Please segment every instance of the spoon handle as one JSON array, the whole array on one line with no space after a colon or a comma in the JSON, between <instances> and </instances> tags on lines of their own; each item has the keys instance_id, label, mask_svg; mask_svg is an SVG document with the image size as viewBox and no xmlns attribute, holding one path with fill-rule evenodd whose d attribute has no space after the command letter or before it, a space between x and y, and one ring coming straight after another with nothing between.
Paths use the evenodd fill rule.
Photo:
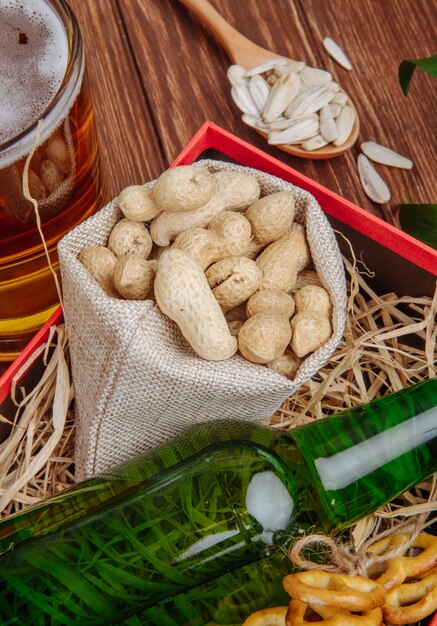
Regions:
<instances>
[{"instance_id":1,"label":"spoon handle","mask_svg":"<svg viewBox=\"0 0 437 626\"><path fill-rule=\"evenodd\" d=\"M212 34L218 42L224 49L233 63L238 63L248 70L263 61L275 58L280 58L280 56L259 46L245 37L229 24L211 4L206 0L179 0L181 4L188 8Z\"/></svg>"},{"instance_id":2,"label":"spoon handle","mask_svg":"<svg viewBox=\"0 0 437 626\"><path fill-rule=\"evenodd\" d=\"M231 61L242 66L247 70L251 69L263 62L273 59L286 58L263 48L245 37L229 24L207 0L179 0L180 3L193 12L203 26L209 30L219 44L223 47ZM353 129L349 137L342 146L338 147L331 144L317 150L307 151L296 145L283 145L277 147L287 153L306 159L325 159L337 156L350 149L357 139L359 131L359 125L358 116L356 115ZM262 130L256 129L262 136L266 137L266 133ZM352 103L349 99L348 104L353 107Z\"/></svg>"}]
</instances>

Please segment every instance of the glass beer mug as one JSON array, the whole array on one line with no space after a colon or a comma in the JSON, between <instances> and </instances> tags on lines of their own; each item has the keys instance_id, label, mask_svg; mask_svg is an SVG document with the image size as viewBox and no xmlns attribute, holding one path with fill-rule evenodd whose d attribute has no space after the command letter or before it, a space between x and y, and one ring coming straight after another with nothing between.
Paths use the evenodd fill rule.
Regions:
<instances>
[{"instance_id":1,"label":"glass beer mug","mask_svg":"<svg viewBox=\"0 0 437 626\"><path fill-rule=\"evenodd\" d=\"M31 196L37 200L43 234L54 269L58 269L56 250L57 243L64 234L103 205L107 198L102 180L92 105L85 71L83 42L76 19L64 0L0 0L0 322L0 361L12 360L38 328L47 320L58 304L58 296L37 226L34 205L23 196L23 171L29 154L35 145L36 149L29 166L28 183ZM43 119L39 137L36 141L38 119Z\"/></svg>"}]
</instances>

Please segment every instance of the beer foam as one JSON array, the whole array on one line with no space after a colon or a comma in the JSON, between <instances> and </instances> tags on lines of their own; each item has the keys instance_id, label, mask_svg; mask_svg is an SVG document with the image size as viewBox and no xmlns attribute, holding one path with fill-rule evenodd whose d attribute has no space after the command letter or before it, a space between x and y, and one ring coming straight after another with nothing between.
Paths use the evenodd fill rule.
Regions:
<instances>
[{"instance_id":1,"label":"beer foam","mask_svg":"<svg viewBox=\"0 0 437 626\"><path fill-rule=\"evenodd\" d=\"M0 0L0 145L10 140L36 123L52 100L59 88L66 70L68 58L68 42L62 23L52 9L42 0Z\"/></svg>"}]
</instances>

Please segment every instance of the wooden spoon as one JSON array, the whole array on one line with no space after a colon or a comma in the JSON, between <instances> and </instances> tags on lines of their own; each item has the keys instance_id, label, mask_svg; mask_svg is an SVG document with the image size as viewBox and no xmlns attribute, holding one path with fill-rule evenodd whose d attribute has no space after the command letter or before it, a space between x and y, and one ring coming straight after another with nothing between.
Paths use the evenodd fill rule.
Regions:
<instances>
[{"instance_id":1,"label":"wooden spoon","mask_svg":"<svg viewBox=\"0 0 437 626\"><path fill-rule=\"evenodd\" d=\"M233 63L238 64L248 70L265 61L273 59L281 59L292 60L263 48L245 37L229 24L207 0L178 0L193 12L202 24L209 30L224 49ZM295 145L277 145L276 147L295 156L310 159L325 159L335 157L349 150L357 140L359 129L358 115L356 113L355 124L349 137L343 145L337 147L331 144L313 151L306 151ZM267 139L267 134L260 130L256 130ZM353 103L349 100L347 104L353 107Z\"/></svg>"}]
</instances>

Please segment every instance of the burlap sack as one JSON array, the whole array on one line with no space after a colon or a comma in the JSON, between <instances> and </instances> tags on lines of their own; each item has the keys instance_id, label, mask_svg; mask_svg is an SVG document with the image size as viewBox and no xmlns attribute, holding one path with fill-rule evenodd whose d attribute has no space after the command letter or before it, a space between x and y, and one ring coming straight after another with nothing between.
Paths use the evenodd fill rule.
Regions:
<instances>
[{"instance_id":1,"label":"burlap sack","mask_svg":"<svg viewBox=\"0 0 437 626\"><path fill-rule=\"evenodd\" d=\"M233 418L258 421L271 416L286 399L318 371L331 355L342 336L345 320L346 291L343 265L334 234L322 210L311 194L277 178L255 170L219 161L206 160L197 163L211 171L245 169L259 180L262 195L288 189L293 191L296 201L296 221L305 225L314 264L323 283L330 292L333 305L333 335L324 346L304 359L293 382L263 366L253 364L237 355L223 362L210 362L203 360L194 353L175 324L163 315L153 301L127 301L108 298L77 259L79 251L87 245L106 245L109 233L121 215L115 200L64 237L59 245L63 287L64 310L69 340L73 378L76 392L76 452L77 478L82 479L103 472L114 465L154 446L191 425L217 418Z\"/></svg>"}]
</instances>

